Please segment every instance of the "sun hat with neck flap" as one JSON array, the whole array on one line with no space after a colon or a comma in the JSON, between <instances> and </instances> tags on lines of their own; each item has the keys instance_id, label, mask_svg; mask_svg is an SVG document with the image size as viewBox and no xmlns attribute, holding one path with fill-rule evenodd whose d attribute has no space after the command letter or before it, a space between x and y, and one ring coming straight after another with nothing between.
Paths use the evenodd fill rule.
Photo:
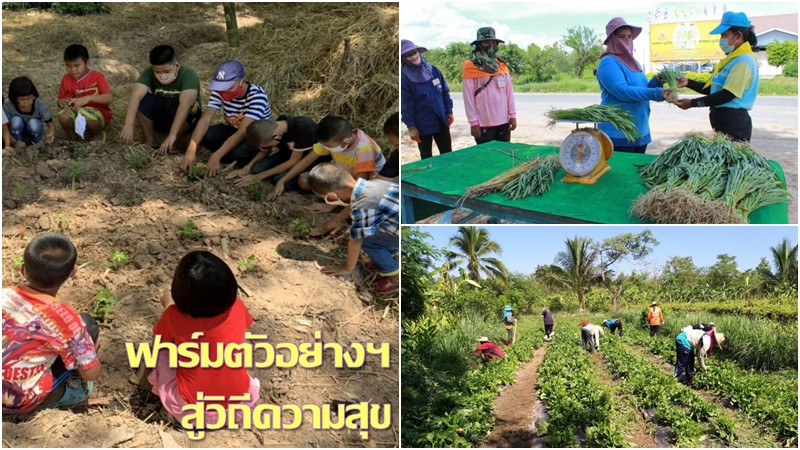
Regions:
<instances>
[{"instance_id":1,"label":"sun hat with neck flap","mask_svg":"<svg viewBox=\"0 0 800 450\"><path fill-rule=\"evenodd\" d=\"M469 45L473 46L478 43L485 41L492 40L497 41L500 43L505 43L505 41L496 38L495 29L491 27L482 27L478 29L476 39Z\"/></svg>"},{"instance_id":2,"label":"sun hat with neck flap","mask_svg":"<svg viewBox=\"0 0 800 450\"><path fill-rule=\"evenodd\" d=\"M640 34L642 32L642 28L628 24L623 18L619 17L615 17L608 22L606 26L606 34L607 36L603 44L607 46L610 36L618 29L622 27L627 27L631 28L632 32L632 39L636 39Z\"/></svg>"},{"instance_id":3,"label":"sun hat with neck flap","mask_svg":"<svg viewBox=\"0 0 800 450\"><path fill-rule=\"evenodd\" d=\"M409 40L403 39L401 42L401 55L409 52L413 50L417 50L420 54L421 53L427 52L427 48L423 47L416 46L413 42Z\"/></svg>"}]
</instances>

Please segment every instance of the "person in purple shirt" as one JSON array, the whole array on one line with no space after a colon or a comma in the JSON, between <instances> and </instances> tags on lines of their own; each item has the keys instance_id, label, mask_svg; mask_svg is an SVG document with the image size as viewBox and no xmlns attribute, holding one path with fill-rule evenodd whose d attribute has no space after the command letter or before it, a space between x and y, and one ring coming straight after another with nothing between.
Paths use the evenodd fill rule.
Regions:
<instances>
[{"instance_id":1,"label":"person in purple shirt","mask_svg":"<svg viewBox=\"0 0 800 450\"><path fill-rule=\"evenodd\" d=\"M551 340L554 333L553 330L554 325L554 321L553 317L551 313L547 307L544 307L542 313L544 323L545 333L544 339L547 341Z\"/></svg>"}]
</instances>

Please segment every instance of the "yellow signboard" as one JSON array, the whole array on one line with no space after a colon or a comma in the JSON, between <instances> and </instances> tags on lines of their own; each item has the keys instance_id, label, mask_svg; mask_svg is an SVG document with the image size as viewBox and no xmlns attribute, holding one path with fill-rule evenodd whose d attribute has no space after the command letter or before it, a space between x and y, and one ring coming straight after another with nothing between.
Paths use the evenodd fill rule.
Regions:
<instances>
[{"instance_id":1,"label":"yellow signboard","mask_svg":"<svg viewBox=\"0 0 800 450\"><path fill-rule=\"evenodd\" d=\"M692 20L673 23L656 23L650 24L650 58L652 62L664 61L722 60L725 56L719 46L719 34L712 35L708 33L719 24L719 20L709 21L693 21Z\"/></svg>"}]
</instances>

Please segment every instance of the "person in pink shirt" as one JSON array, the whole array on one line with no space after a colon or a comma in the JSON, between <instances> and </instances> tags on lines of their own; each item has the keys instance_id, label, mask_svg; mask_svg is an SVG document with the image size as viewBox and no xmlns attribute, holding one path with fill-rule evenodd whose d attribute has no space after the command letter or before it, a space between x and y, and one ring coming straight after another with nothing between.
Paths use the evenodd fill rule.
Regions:
<instances>
[{"instance_id":1,"label":"person in pink shirt","mask_svg":"<svg viewBox=\"0 0 800 450\"><path fill-rule=\"evenodd\" d=\"M511 133L516 127L516 113L512 81L508 67L497 55L498 45L505 42L495 37L495 30L490 27L482 27L477 32L477 39L470 44L475 48L462 67L462 88L466 114L471 128L471 134L479 144L495 140L509 143Z\"/></svg>"}]
</instances>

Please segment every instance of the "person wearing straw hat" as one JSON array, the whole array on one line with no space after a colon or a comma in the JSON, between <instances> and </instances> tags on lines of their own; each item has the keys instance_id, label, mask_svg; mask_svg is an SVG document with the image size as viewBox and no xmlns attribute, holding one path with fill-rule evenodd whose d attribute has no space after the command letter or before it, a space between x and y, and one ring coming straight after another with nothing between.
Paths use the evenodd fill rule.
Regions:
<instances>
[{"instance_id":1,"label":"person wearing straw hat","mask_svg":"<svg viewBox=\"0 0 800 450\"><path fill-rule=\"evenodd\" d=\"M472 134L477 144L495 140L510 143L511 131L516 130L517 122L513 88L509 69L503 60L497 57L498 45L505 42L496 38L494 28L482 27L477 32L477 38L471 44L474 48L462 67L462 89L466 112Z\"/></svg>"},{"instance_id":2,"label":"person wearing straw hat","mask_svg":"<svg viewBox=\"0 0 800 450\"><path fill-rule=\"evenodd\" d=\"M408 128L411 139L417 142L421 159L432 157L432 144L435 140L440 155L452 151L451 137L449 127L454 122L453 105L449 88L440 70L426 61L421 54L427 51L427 48L416 46L411 40L401 40L401 105L402 121Z\"/></svg>"},{"instance_id":3,"label":"person wearing straw hat","mask_svg":"<svg viewBox=\"0 0 800 450\"><path fill-rule=\"evenodd\" d=\"M692 329L685 329L675 337L676 347L676 363L674 372L674 376L680 380L681 375L685 372L685 383L691 386L695 371L695 364L694 362L695 356L698 360L700 369L704 371L708 369L705 363L705 358L711 355L715 345L720 348L725 339L724 333L716 332L716 328L707 331Z\"/></svg>"},{"instance_id":4,"label":"person wearing straw hat","mask_svg":"<svg viewBox=\"0 0 800 450\"><path fill-rule=\"evenodd\" d=\"M647 321L650 327L650 335L651 337L658 334L661 325L665 322L662 311L658 306L658 303L654 301L651 303L650 308L647 315Z\"/></svg>"},{"instance_id":5,"label":"person wearing straw hat","mask_svg":"<svg viewBox=\"0 0 800 450\"><path fill-rule=\"evenodd\" d=\"M623 133L616 129L611 123L605 122L598 123L598 128L608 135L614 146L614 151L637 153L645 153L647 145L652 141L649 127L650 101L664 101L671 90L664 89L656 76L648 81L640 65L633 56L633 40L641 34L642 28L628 24L622 17L615 17L606 24L606 51L602 54L596 73L597 79L601 89L601 104L616 106L630 113L634 118L634 122L641 136L632 142L627 140Z\"/></svg>"},{"instance_id":6,"label":"person wearing straw hat","mask_svg":"<svg viewBox=\"0 0 800 450\"><path fill-rule=\"evenodd\" d=\"M496 345L491 342L488 338L484 336L478 339L478 345L475 350L474 355L477 356L482 356L485 361L489 361L493 359L501 359L505 357L504 352Z\"/></svg>"},{"instance_id":7,"label":"person wearing straw hat","mask_svg":"<svg viewBox=\"0 0 800 450\"><path fill-rule=\"evenodd\" d=\"M710 123L715 132L722 133L730 137L735 142L749 142L752 135L752 121L748 111L752 109L757 95L759 78L758 69L758 62L752 48L758 43L754 28L744 12L727 11L723 15L720 25L713 29L710 34L720 34L720 48L727 56L714 67L711 78L705 83L688 79L682 76L678 80L678 87L687 87L705 96L692 99L679 99L676 104L684 110L694 107L709 107L709 115Z\"/></svg>"}]
</instances>

